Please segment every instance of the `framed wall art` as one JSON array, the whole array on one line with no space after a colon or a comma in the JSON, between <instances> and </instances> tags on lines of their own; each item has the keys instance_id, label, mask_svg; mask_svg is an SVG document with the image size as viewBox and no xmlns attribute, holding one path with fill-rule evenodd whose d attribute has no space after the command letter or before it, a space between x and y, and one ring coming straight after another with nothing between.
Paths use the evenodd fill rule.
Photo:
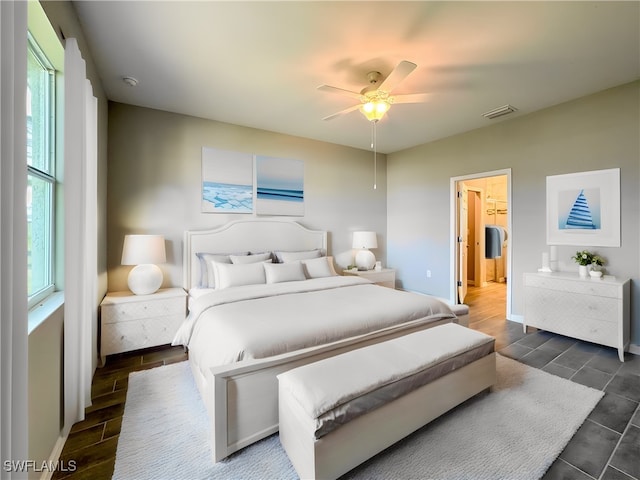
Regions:
<instances>
[{"instance_id":1,"label":"framed wall art","mask_svg":"<svg viewBox=\"0 0 640 480\"><path fill-rule=\"evenodd\" d=\"M201 198L202 212L209 213L252 213L254 209L253 168L253 154L231 151L227 151L203 146L202 153L202 190Z\"/></svg>"},{"instance_id":2,"label":"framed wall art","mask_svg":"<svg viewBox=\"0 0 640 480\"><path fill-rule=\"evenodd\" d=\"M256 214L261 215L279 215L304 216L304 162L299 160L264 156L256 155Z\"/></svg>"},{"instance_id":3,"label":"framed wall art","mask_svg":"<svg viewBox=\"0 0 640 480\"><path fill-rule=\"evenodd\" d=\"M546 177L547 226L547 245L558 245L620 247L620 168L550 176Z\"/></svg>"}]
</instances>

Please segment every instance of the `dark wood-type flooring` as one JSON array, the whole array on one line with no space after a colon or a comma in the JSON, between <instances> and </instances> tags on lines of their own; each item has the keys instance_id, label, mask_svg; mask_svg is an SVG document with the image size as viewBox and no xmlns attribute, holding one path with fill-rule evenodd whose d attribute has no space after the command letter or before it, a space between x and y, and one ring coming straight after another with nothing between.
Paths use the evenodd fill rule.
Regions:
<instances>
[{"instance_id":1,"label":"dark wood-type flooring","mask_svg":"<svg viewBox=\"0 0 640 480\"><path fill-rule=\"evenodd\" d=\"M627 355L625 364L618 361L616 349L606 348L545 332L532 331L525 336L521 324L506 320L506 284L493 283L483 288L470 288L465 302L470 308L470 327L494 336L496 340L496 348L500 353L532 366L605 391L605 396L546 474L544 479L585 480L640 480L640 356ZM77 466L76 472L56 472L53 478L70 480L89 479L93 480L110 479L113 473L117 443L125 404L129 373L185 360L187 357L182 348L169 346L109 356L105 366L96 371L92 384L92 406L87 408L85 420L74 425L62 452L61 461L68 465L72 459Z\"/></svg>"}]
</instances>

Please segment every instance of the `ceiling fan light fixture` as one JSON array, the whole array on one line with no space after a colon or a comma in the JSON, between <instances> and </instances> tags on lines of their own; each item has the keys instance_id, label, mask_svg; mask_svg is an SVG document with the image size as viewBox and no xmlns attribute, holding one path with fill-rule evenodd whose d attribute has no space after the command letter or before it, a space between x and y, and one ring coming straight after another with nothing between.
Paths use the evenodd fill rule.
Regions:
<instances>
[{"instance_id":1,"label":"ceiling fan light fixture","mask_svg":"<svg viewBox=\"0 0 640 480\"><path fill-rule=\"evenodd\" d=\"M374 99L369 99L366 103L362 104L360 108L361 113L370 121L376 121L380 120L389 109L391 104L386 100Z\"/></svg>"}]
</instances>

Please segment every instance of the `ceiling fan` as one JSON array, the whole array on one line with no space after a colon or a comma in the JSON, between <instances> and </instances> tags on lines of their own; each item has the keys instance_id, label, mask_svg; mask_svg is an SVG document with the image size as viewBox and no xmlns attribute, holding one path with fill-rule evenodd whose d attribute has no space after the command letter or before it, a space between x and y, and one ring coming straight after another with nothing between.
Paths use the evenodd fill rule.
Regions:
<instances>
[{"instance_id":1,"label":"ceiling fan","mask_svg":"<svg viewBox=\"0 0 640 480\"><path fill-rule=\"evenodd\" d=\"M382 74L376 70L366 74L370 85L357 92L327 85L318 86L318 90L347 96L358 100L359 103L322 119L329 120L359 109L368 120L375 123L380 120L389 109L392 104L401 103L421 103L427 101L429 94L424 93L418 94L397 95L393 96L391 92L418 66L410 61L401 61L384 80Z\"/></svg>"}]
</instances>

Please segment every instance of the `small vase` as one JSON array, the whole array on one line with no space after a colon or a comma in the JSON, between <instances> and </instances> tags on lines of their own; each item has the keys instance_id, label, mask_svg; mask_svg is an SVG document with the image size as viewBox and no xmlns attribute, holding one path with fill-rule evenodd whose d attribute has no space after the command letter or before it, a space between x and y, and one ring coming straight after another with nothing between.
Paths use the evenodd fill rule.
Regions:
<instances>
[{"instance_id":1,"label":"small vase","mask_svg":"<svg viewBox=\"0 0 640 480\"><path fill-rule=\"evenodd\" d=\"M579 265L579 276L582 278L587 278L589 275L589 265Z\"/></svg>"}]
</instances>

